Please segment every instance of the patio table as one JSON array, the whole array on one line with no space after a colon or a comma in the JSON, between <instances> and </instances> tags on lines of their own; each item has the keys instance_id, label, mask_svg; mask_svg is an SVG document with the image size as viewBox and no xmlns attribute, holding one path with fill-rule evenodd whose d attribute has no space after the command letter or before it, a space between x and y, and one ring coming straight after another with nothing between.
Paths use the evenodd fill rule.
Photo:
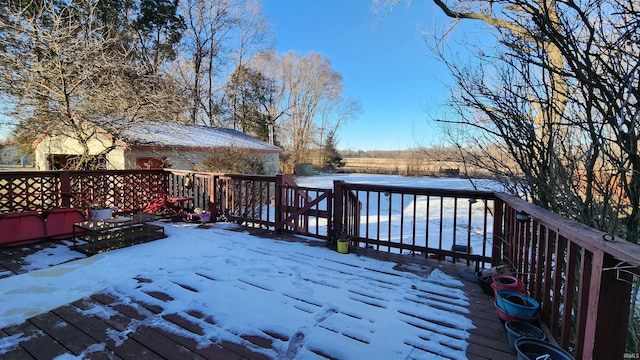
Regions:
<instances>
[{"instance_id":1,"label":"patio table","mask_svg":"<svg viewBox=\"0 0 640 360\"><path fill-rule=\"evenodd\" d=\"M155 215L144 213L139 213L124 217L117 217L95 221L86 221L73 224L73 248L88 255L93 255L102 252L132 245L152 241L166 237L163 226L152 224L149 223L159 218ZM78 244L78 240L84 241L84 244Z\"/></svg>"}]
</instances>

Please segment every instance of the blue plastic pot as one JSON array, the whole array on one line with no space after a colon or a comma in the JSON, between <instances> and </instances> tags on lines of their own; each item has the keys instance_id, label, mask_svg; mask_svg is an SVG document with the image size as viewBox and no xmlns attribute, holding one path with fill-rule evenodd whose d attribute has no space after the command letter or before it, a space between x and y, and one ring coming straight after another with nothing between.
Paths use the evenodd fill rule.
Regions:
<instances>
[{"instance_id":1,"label":"blue plastic pot","mask_svg":"<svg viewBox=\"0 0 640 360\"><path fill-rule=\"evenodd\" d=\"M539 307L539 303L534 299L520 292L511 290L500 290L496 292L496 300L497 306L504 310L507 314L523 317L531 317L535 316Z\"/></svg>"},{"instance_id":2,"label":"blue plastic pot","mask_svg":"<svg viewBox=\"0 0 640 360\"><path fill-rule=\"evenodd\" d=\"M517 353L517 360L534 360L546 356L545 359L552 360L574 360L574 357L561 348L541 340L523 337L516 340L515 345L515 349Z\"/></svg>"},{"instance_id":3,"label":"blue plastic pot","mask_svg":"<svg viewBox=\"0 0 640 360\"><path fill-rule=\"evenodd\" d=\"M542 340L546 340L546 335L541 329L534 325L527 322L512 320L510 320L505 323L505 328L507 332L509 345L515 351L515 344L516 340L522 337L528 337L537 339Z\"/></svg>"},{"instance_id":4,"label":"blue plastic pot","mask_svg":"<svg viewBox=\"0 0 640 360\"><path fill-rule=\"evenodd\" d=\"M515 315L509 314L497 305L497 302L494 302L496 310L496 312L498 316L503 323L510 320L515 320L533 323L533 322L537 320L537 316L533 317L523 317Z\"/></svg>"}]
</instances>

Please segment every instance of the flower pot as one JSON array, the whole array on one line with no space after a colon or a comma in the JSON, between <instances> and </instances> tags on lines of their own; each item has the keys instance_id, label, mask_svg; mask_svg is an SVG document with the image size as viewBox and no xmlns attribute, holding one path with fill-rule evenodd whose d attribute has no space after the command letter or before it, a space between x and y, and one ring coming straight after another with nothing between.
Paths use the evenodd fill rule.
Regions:
<instances>
[{"instance_id":1,"label":"flower pot","mask_svg":"<svg viewBox=\"0 0 640 360\"><path fill-rule=\"evenodd\" d=\"M509 345L515 351L515 341L522 337L526 337L544 340L546 339L546 335L541 329L534 325L527 322L520 321L516 320L510 320L505 323L505 328L507 332Z\"/></svg>"},{"instance_id":2,"label":"flower pot","mask_svg":"<svg viewBox=\"0 0 640 360\"><path fill-rule=\"evenodd\" d=\"M520 292L509 290L500 290L496 292L496 302L499 307L509 314L524 317L534 317L539 307L539 303L534 299Z\"/></svg>"},{"instance_id":3,"label":"flower pot","mask_svg":"<svg viewBox=\"0 0 640 360\"><path fill-rule=\"evenodd\" d=\"M484 293L490 295L494 296L494 291L491 285L492 285L492 280L491 275L485 272L479 271L477 272L476 273L476 277L477 281L481 288Z\"/></svg>"},{"instance_id":4,"label":"flower pot","mask_svg":"<svg viewBox=\"0 0 640 360\"><path fill-rule=\"evenodd\" d=\"M503 323L511 320L515 320L525 322L532 323L536 321L537 320L537 316L529 317L524 317L507 313L507 312L498 305L496 301L494 303L496 310L497 315L499 318Z\"/></svg>"},{"instance_id":5,"label":"flower pot","mask_svg":"<svg viewBox=\"0 0 640 360\"><path fill-rule=\"evenodd\" d=\"M103 209L92 209L91 212L91 220L96 221L98 221L111 218L112 216L112 209L110 208L107 208Z\"/></svg>"},{"instance_id":6,"label":"flower pot","mask_svg":"<svg viewBox=\"0 0 640 360\"><path fill-rule=\"evenodd\" d=\"M550 360L573 360L574 357L561 348L538 339L523 337L515 340L515 349L517 353L517 360L526 360L542 358Z\"/></svg>"},{"instance_id":7,"label":"flower pot","mask_svg":"<svg viewBox=\"0 0 640 360\"><path fill-rule=\"evenodd\" d=\"M337 242L337 251L340 253L344 254L348 253L348 240L340 240L340 238Z\"/></svg>"},{"instance_id":8,"label":"flower pot","mask_svg":"<svg viewBox=\"0 0 640 360\"><path fill-rule=\"evenodd\" d=\"M524 282L518 278L510 275L504 274L497 274L493 276L493 287L496 291L503 290L511 290L520 292L525 294Z\"/></svg>"},{"instance_id":9,"label":"flower pot","mask_svg":"<svg viewBox=\"0 0 640 360\"><path fill-rule=\"evenodd\" d=\"M494 291L492 287L492 275L491 270L480 270L479 266L480 262L478 260L476 261L475 270L476 281L480 286L484 293L490 295L494 296Z\"/></svg>"}]
</instances>

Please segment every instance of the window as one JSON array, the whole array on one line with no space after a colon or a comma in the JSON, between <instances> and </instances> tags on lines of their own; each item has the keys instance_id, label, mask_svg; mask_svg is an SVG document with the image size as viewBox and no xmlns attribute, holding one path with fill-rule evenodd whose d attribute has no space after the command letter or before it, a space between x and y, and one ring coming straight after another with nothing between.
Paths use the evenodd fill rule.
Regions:
<instances>
[{"instance_id":1,"label":"window","mask_svg":"<svg viewBox=\"0 0 640 360\"><path fill-rule=\"evenodd\" d=\"M50 170L74 170L78 169L77 166L80 160L81 156L77 155L55 154L50 154L49 157ZM86 164L81 169L103 170L107 170L107 161L105 155L99 155L97 156L90 156Z\"/></svg>"},{"instance_id":2,"label":"window","mask_svg":"<svg viewBox=\"0 0 640 360\"><path fill-rule=\"evenodd\" d=\"M167 158L165 157L158 158L150 157L137 157L136 160L137 167L141 169L156 169L167 168L169 167Z\"/></svg>"}]
</instances>

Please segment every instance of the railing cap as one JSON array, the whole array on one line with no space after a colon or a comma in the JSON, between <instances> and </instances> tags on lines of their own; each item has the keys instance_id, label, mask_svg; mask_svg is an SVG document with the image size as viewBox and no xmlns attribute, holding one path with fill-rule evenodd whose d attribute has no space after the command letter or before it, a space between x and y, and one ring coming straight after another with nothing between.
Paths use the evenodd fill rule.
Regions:
<instances>
[{"instance_id":1,"label":"railing cap","mask_svg":"<svg viewBox=\"0 0 640 360\"><path fill-rule=\"evenodd\" d=\"M496 193L497 197L502 200L508 205L515 210L522 210L529 214L530 218L535 222L543 225L547 228L554 231L561 236L592 252L600 251L609 254L620 261L636 267L640 267L640 245L624 239L588 226L577 221L569 219L521 199L505 193Z\"/></svg>"}]
</instances>

